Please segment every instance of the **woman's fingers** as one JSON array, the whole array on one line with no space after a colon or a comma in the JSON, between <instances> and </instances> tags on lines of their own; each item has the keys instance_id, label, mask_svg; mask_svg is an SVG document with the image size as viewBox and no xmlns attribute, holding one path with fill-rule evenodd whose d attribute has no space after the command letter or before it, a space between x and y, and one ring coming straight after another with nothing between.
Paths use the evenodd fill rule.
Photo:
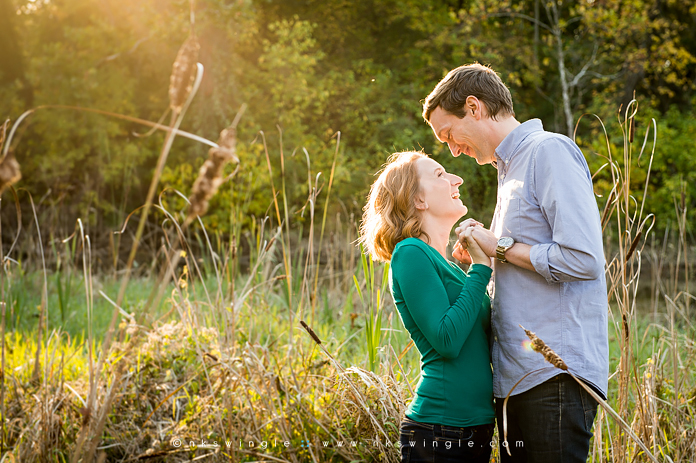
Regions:
<instances>
[{"instance_id":1,"label":"woman's fingers","mask_svg":"<svg viewBox=\"0 0 696 463\"><path fill-rule=\"evenodd\" d=\"M474 232L474 227L470 227L470 228L465 229L462 234L467 245L467 247L472 245L477 246L477 243L475 239L473 234Z\"/></svg>"},{"instance_id":2,"label":"woman's fingers","mask_svg":"<svg viewBox=\"0 0 696 463\"><path fill-rule=\"evenodd\" d=\"M474 219L470 218L465 220L461 222L457 228L457 230L461 230L472 227L479 226L483 227L483 224L479 222Z\"/></svg>"},{"instance_id":3,"label":"woman's fingers","mask_svg":"<svg viewBox=\"0 0 696 463\"><path fill-rule=\"evenodd\" d=\"M463 263L469 264L472 262L471 257L469 253L462 245L459 241L454 244L452 256L459 261Z\"/></svg>"}]
</instances>

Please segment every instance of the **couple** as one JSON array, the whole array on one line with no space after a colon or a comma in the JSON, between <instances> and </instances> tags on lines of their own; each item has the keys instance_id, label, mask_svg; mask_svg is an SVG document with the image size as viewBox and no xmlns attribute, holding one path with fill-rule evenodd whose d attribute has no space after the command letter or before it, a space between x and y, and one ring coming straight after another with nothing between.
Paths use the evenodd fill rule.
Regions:
<instances>
[{"instance_id":1,"label":"couple","mask_svg":"<svg viewBox=\"0 0 696 463\"><path fill-rule=\"evenodd\" d=\"M390 288L399 313L421 355L421 379L401 425L402 462L489 462L495 419L499 426L501 462L586 462L598 403L568 375L546 363L541 355L531 350L520 324L533 331L563 358L571 371L606 398L608 378L607 296L600 219L587 163L577 145L567 137L545 131L537 118L521 124L515 119L510 92L494 71L477 63L453 69L424 101L423 115L439 141L447 143L454 157L464 153L482 165L492 163L498 171L497 204L490 231L471 218L458 225L453 257L470 265L467 274L445 257L451 229L468 210L458 197L462 180L423 153L411 152L394 153L372 187L362 223L362 240L374 259L391 262ZM503 400L519 380L507 404L507 442L503 442ZM491 303L486 289L493 273L495 288Z\"/></svg>"}]
</instances>

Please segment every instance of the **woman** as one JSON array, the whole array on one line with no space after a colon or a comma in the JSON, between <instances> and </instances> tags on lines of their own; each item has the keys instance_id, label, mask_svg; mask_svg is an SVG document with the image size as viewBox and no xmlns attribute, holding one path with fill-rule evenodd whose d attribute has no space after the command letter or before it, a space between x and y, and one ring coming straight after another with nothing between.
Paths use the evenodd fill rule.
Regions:
<instances>
[{"instance_id":1,"label":"woman","mask_svg":"<svg viewBox=\"0 0 696 463\"><path fill-rule=\"evenodd\" d=\"M373 259L391 262L390 286L394 300L403 322L421 355L421 378L400 429L402 462L489 462L495 416L488 336L490 329L490 300L485 292L491 276L490 260L471 237L473 227L481 224L469 219L465 222L468 251L473 262L467 274L445 258L451 228L468 211L459 198L460 177L447 173L442 166L421 152L403 152L393 154L371 189L362 224L362 240Z\"/></svg>"}]
</instances>

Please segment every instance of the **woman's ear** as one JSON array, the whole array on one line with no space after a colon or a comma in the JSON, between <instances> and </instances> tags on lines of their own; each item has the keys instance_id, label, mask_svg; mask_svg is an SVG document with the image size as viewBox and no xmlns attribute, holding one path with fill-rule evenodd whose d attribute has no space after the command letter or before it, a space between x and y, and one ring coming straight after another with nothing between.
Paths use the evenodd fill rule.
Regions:
<instances>
[{"instance_id":1,"label":"woman's ear","mask_svg":"<svg viewBox=\"0 0 696 463\"><path fill-rule=\"evenodd\" d=\"M422 211L428 209L428 205L426 201L420 197L416 196L414 202L415 200L415 206L417 210Z\"/></svg>"}]
</instances>

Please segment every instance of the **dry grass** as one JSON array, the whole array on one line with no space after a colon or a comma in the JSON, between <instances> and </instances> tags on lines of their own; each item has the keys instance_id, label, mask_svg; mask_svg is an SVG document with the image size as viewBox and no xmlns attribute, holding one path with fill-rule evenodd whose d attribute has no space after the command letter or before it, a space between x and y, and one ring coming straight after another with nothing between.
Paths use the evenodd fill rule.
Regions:
<instances>
[{"instance_id":1,"label":"dry grass","mask_svg":"<svg viewBox=\"0 0 696 463\"><path fill-rule=\"evenodd\" d=\"M20 461L59 461L75 447L81 429L98 426L103 419L103 433L94 452L110 461L187 461L204 456L209 461L396 461L394 443L398 441L398 425L409 392L390 373L380 376L356 367L344 369L338 364L327 363L307 342L297 343L292 363L283 358L279 352L258 344L228 347L220 343L217 329L193 327L182 322L168 322L146 332L132 323L128 328L129 336L124 343L114 343L100 381L94 411L87 407L88 384L84 379L86 354L82 345L53 343L46 348L61 357L53 356L49 371L53 373L46 388L30 385L27 374L11 376L5 398L6 422L8 426L7 453ZM9 349L33 349L32 341L14 335ZM15 371L28 370L20 365Z\"/></svg>"}]
</instances>

